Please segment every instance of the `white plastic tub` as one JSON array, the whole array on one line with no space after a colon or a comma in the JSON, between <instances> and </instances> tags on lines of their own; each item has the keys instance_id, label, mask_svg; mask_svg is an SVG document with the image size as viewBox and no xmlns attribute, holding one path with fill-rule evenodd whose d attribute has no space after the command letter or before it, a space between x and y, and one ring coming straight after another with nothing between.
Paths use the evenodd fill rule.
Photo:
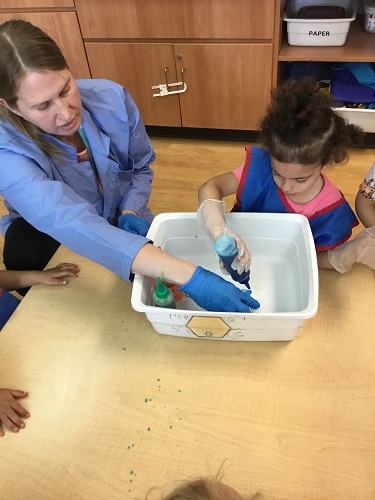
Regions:
<instances>
[{"instance_id":1,"label":"white plastic tub","mask_svg":"<svg viewBox=\"0 0 375 500\"><path fill-rule=\"evenodd\" d=\"M293 339L299 332L305 319L310 318L316 314L318 303L318 274L315 247L307 219L303 215L287 214L228 213L226 216L229 227L242 237L252 253L253 258L250 283L253 291L261 304L261 308L256 313L216 313L204 311L186 296L177 303L177 309L165 309L154 306L152 302L153 283L151 279L135 275L131 302L134 309L145 313L148 319L158 333L183 337L223 340L252 341L283 341ZM221 274L217 256L209 239L196 222L196 212L159 214L154 220L148 234L156 246L160 246L169 253L192 262L214 272L231 281L230 277Z\"/></svg>"},{"instance_id":2,"label":"white plastic tub","mask_svg":"<svg viewBox=\"0 0 375 500\"><path fill-rule=\"evenodd\" d=\"M342 107L337 108L333 108L335 112L339 113L342 116L351 124L357 125L363 128L364 131L368 133L375 133L375 109L348 108Z\"/></svg>"},{"instance_id":3,"label":"white plastic tub","mask_svg":"<svg viewBox=\"0 0 375 500\"><path fill-rule=\"evenodd\" d=\"M285 10L283 19L287 22L288 43L291 45L304 46L341 46L345 44L350 25L356 16L356 0L331 0L328 2L324 0L288 0ZM324 19L302 19L297 17L302 8L308 6L327 6L325 5L344 7L346 12L346 18Z\"/></svg>"}]
</instances>

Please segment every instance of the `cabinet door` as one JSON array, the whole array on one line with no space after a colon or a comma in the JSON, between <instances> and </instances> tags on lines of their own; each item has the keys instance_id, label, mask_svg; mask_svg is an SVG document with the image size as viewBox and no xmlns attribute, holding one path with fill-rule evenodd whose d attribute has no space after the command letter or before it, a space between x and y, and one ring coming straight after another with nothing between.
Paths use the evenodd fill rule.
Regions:
<instances>
[{"instance_id":1,"label":"cabinet door","mask_svg":"<svg viewBox=\"0 0 375 500\"><path fill-rule=\"evenodd\" d=\"M272 72L272 52L273 48L271 44L176 44L175 48L177 64L177 79L183 69L184 79L188 86L188 90L180 96L180 102L183 127L232 129L241 130L257 130L270 99Z\"/></svg>"},{"instance_id":2,"label":"cabinet door","mask_svg":"<svg viewBox=\"0 0 375 500\"><path fill-rule=\"evenodd\" d=\"M169 84L176 81L175 59L174 55L173 44L121 43L86 42L85 45L91 72L93 78L107 78L121 84L129 91L136 102L145 124L150 125L173 126L181 126L181 120L178 94L162 97L153 97L153 93L158 93L159 91L150 87L165 83L167 76Z\"/></svg>"},{"instance_id":3,"label":"cabinet door","mask_svg":"<svg viewBox=\"0 0 375 500\"><path fill-rule=\"evenodd\" d=\"M0 9L15 10L13 9L24 8L28 9L30 8L34 9L47 8L60 8L64 7L73 8L75 7L74 0L0 0Z\"/></svg>"},{"instance_id":4,"label":"cabinet door","mask_svg":"<svg viewBox=\"0 0 375 500\"><path fill-rule=\"evenodd\" d=\"M75 12L56 12L32 13L21 12L17 13L0 13L0 24L9 19L23 19L30 22L43 30L58 44L67 60L73 75L77 78L90 78L90 74L78 23L77 17Z\"/></svg>"},{"instance_id":5,"label":"cabinet door","mask_svg":"<svg viewBox=\"0 0 375 500\"><path fill-rule=\"evenodd\" d=\"M196 39L269 39L273 39L275 12L275 0L104 0L76 0L76 6L84 38L113 38Z\"/></svg>"}]
</instances>

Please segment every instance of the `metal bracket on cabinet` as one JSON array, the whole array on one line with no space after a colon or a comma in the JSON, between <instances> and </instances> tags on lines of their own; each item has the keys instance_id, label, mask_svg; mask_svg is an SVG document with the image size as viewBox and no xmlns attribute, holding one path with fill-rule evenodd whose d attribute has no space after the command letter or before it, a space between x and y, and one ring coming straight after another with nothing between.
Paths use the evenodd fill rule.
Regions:
<instances>
[{"instance_id":1,"label":"metal bracket on cabinet","mask_svg":"<svg viewBox=\"0 0 375 500\"><path fill-rule=\"evenodd\" d=\"M169 95L182 93L186 92L187 88L187 84L184 82L174 82L176 83L171 83L161 84L154 86L150 87L153 89L158 89L160 93L155 93L154 92L153 97L159 97L157 96L163 97ZM177 86L183 86L183 88L181 89L169 91L169 87L175 87Z\"/></svg>"}]
</instances>

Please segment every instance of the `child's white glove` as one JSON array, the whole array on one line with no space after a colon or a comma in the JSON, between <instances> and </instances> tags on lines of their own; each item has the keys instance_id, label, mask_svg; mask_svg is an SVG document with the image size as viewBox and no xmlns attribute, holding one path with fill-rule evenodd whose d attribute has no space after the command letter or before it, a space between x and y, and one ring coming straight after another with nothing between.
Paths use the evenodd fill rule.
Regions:
<instances>
[{"instance_id":1,"label":"child's white glove","mask_svg":"<svg viewBox=\"0 0 375 500\"><path fill-rule=\"evenodd\" d=\"M341 273L345 273L351 269L354 263L362 263L375 270L375 226L361 230L353 239L352 239L340 245L332 250L328 251L328 259L334 268Z\"/></svg>"},{"instance_id":2,"label":"child's white glove","mask_svg":"<svg viewBox=\"0 0 375 500\"><path fill-rule=\"evenodd\" d=\"M226 224L225 213L225 204L223 201L214 199L208 199L203 201L197 211L197 220L208 236L213 243L221 236L226 235L232 236L236 243L238 251L238 255L233 261L231 267L240 274L250 270L251 262L251 255L242 239L228 228ZM228 273L220 259L220 266L222 271L226 274Z\"/></svg>"}]
</instances>

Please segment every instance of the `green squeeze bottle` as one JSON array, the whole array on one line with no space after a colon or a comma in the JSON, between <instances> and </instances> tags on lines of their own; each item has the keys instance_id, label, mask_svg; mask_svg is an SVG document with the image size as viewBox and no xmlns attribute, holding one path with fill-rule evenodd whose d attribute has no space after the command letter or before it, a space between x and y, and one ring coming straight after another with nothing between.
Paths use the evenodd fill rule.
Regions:
<instances>
[{"instance_id":1,"label":"green squeeze bottle","mask_svg":"<svg viewBox=\"0 0 375 500\"><path fill-rule=\"evenodd\" d=\"M153 299L155 306L159 307L176 309L176 305L174 301L174 297L173 293L170 288L169 288L162 282L161 278L156 278L157 285L153 293Z\"/></svg>"}]
</instances>

